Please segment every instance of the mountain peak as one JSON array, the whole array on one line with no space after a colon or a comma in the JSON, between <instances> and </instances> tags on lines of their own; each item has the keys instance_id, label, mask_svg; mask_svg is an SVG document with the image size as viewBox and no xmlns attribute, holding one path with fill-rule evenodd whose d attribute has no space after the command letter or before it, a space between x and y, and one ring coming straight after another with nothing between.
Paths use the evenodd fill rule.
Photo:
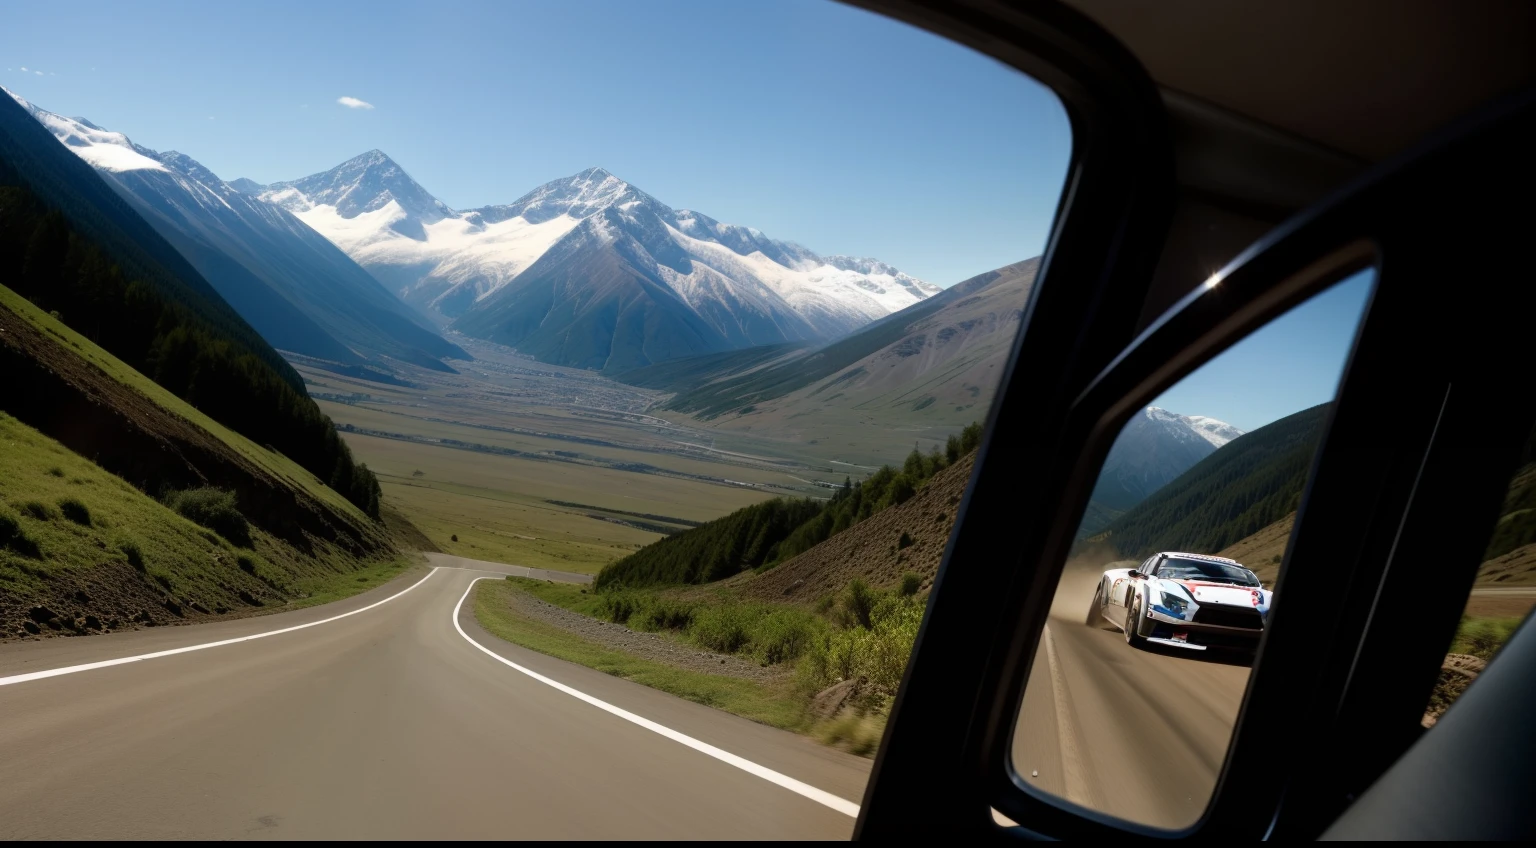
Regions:
<instances>
[{"instance_id":1,"label":"mountain peak","mask_svg":"<svg viewBox=\"0 0 1536 848\"><path fill-rule=\"evenodd\" d=\"M454 214L453 210L431 195L397 163L381 150L373 149L348 159L334 168L296 180L270 184L261 197L295 211L301 211L316 205L333 205L341 217L349 219L381 209L393 202L409 217L424 223L434 223Z\"/></svg>"},{"instance_id":2,"label":"mountain peak","mask_svg":"<svg viewBox=\"0 0 1536 848\"><path fill-rule=\"evenodd\" d=\"M248 178L240 177L226 182L230 187L243 194L259 194L267 189L267 186L256 182Z\"/></svg>"},{"instance_id":3,"label":"mountain peak","mask_svg":"<svg viewBox=\"0 0 1536 848\"><path fill-rule=\"evenodd\" d=\"M1 88L61 142L89 164L98 169L117 173L139 170L167 171L155 152L136 145L124 134L105 130L85 120L65 117L40 108L7 89Z\"/></svg>"},{"instance_id":4,"label":"mountain peak","mask_svg":"<svg viewBox=\"0 0 1536 848\"><path fill-rule=\"evenodd\" d=\"M540 223L564 215L580 219L590 217L610 207L637 202L651 207L657 212L670 215L672 211L647 194L602 168L592 167L568 177L557 179L541 185L511 204L485 207L477 211L485 221L492 223L520 216L532 223Z\"/></svg>"},{"instance_id":5,"label":"mountain peak","mask_svg":"<svg viewBox=\"0 0 1536 848\"><path fill-rule=\"evenodd\" d=\"M1147 419L1185 430L1218 448L1223 446L1239 436L1244 435L1244 431L1225 422L1206 416L1196 416L1184 415L1154 406L1149 406L1142 412Z\"/></svg>"}]
</instances>

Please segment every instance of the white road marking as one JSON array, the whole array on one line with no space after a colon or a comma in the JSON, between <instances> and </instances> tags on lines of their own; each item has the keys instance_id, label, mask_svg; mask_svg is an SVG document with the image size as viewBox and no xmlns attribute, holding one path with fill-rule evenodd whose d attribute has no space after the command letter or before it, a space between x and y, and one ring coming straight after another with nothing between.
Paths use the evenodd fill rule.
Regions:
<instances>
[{"instance_id":1,"label":"white road marking","mask_svg":"<svg viewBox=\"0 0 1536 848\"><path fill-rule=\"evenodd\" d=\"M1066 797L1074 802L1088 804L1095 800L1084 772L1081 740L1077 728L1075 716L1064 675L1051 631L1048 625L1044 628L1044 639L1052 686L1063 772L1063 780Z\"/></svg>"},{"instance_id":2,"label":"white road marking","mask_svg":"<svg viewBox=\"0 0 1536 848\"><path fill-rule=\"evenodd\" d=\"M609 713L779 786L856 819L860 810L859 805L726 751L703 742L620 708L526 668L499 655L477 642L466 633L458 621L461 608L476 583L481 580L497 578L481 577L472 581L454 609L453 624L461 636L473 646L493 659L527 676Z\"/></svg>"},{"instance_id":3,"label":"white road marking","mask_svg":"<svg viewBox=\"0 0 1536 848\"><path fill-rule=\"evenodd\" d=\"M0 686L10 685L115 666L209 649L273 636L305 629L332 622L370 610L396 599L415 589L436 573L439 567L434 566L428 574L411 586L385 599L355 610L313 622L247 636L110 660L64 667L15 675L0 678Z\"/></svg>"}]
</instances>

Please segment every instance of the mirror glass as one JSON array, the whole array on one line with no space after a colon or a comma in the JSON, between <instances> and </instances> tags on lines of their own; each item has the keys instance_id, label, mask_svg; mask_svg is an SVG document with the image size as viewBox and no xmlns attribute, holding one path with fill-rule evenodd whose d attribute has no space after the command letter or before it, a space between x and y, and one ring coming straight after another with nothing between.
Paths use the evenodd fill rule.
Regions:
<instances>
[{"instance_id":1,"label":"mirror glass","mask_svg":"<svg viewBox=\"0 0 1536 848\"><path fill-rule=\"evenodd\" d=\"M1062 576L1023 697L1011 752L1016 775L1030 789L1139 824L1171 829L1191 826L1204 812L1219 774L1268 614L1310 466L1375 275L1371 269L1354 274L1251 333L1146 404L1123 427L1105 460Z\"/></svg>"}]
</instances>

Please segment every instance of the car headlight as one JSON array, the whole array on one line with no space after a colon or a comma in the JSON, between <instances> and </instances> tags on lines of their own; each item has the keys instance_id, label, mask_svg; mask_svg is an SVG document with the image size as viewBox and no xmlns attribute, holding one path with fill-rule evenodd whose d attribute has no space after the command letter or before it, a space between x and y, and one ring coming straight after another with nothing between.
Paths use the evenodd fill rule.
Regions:
<instances>
[{"instance_id":1,"label":"car headlight","mask_svg":"<svg viewBox=\"0 0 1536 848\"><path fill-rule=\"evenodd\" d=\"M1182 616L1187 609L1188 603L1185 599L1173 594L1166 592L1161 593L1162 606Z\"/></svg>"}]
</instances>

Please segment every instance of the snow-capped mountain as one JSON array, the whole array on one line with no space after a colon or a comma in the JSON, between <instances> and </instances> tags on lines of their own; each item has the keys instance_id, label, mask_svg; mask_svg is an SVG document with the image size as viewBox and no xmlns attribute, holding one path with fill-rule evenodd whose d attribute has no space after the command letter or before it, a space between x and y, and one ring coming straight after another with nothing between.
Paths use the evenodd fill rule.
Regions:
<instances>
[{"instance_id":1,"label":"snow-capped mountain","mask_svg":"<svg viewBox=\"0 0 1536 848\"><path fill-rule=\"evenodd\" d=\"M1180 419L1194 432L1218 448L1223 446L1245 432L1235 427L1216 419L1204 416L1182 416L1149 406L1148 411Z\"/></svg>"},{"instance_id":2,"label":"snow-capped mountain","mask_svg":"<svg viewBox=\"0 0 1536 848\"><path fill-rule=\"evenodd\" d=\"M322 174L266 186L242 185L265 200L282 206L326 236L412 305L463 332L511 344L550 361L609 369L647 364L660 358L776 342L835 338L941 290L875 260L820 256L798 245L771 239L754 229L723 224L695 211L675 210L603 169L595 168L541 186L511 204L456 211L436 200L383 153L373 150ZM570 337L573 330L580 341L556 344L554 336Z\"/></svg>"},{"instance_id":3,"label":"snow-capped mountain","mask_svg":"<svg viewBox=\"0 0 1536 848\"><path fill-rule=\"evenodd\" d=\"M162 153L135 144L122 133L108 131L84 119L62 117L10 95L63 144L89 164L235 308L274 347L341 362L358 362L377 353L441 369L440 357L466 355L427 326L426 322L329 241L282 208L262 202L232 187L192 158L174 151Z\"/></svg>"},{"instance_id":4,"label":"snow-capped mountain","mask_svg":"<svg viewBox=\"0 0 1536 848\"><path fill-rule=\"evenodd\" d=\"M1110 510L1125 511L1176 478L1222 446L1243 434L1242 430L1214 418L1183 415L1155 407L1147 407L1131 419L1122 431L1109 453L1094 491L1093 501Z\"/></svg>"}]
</instances>

